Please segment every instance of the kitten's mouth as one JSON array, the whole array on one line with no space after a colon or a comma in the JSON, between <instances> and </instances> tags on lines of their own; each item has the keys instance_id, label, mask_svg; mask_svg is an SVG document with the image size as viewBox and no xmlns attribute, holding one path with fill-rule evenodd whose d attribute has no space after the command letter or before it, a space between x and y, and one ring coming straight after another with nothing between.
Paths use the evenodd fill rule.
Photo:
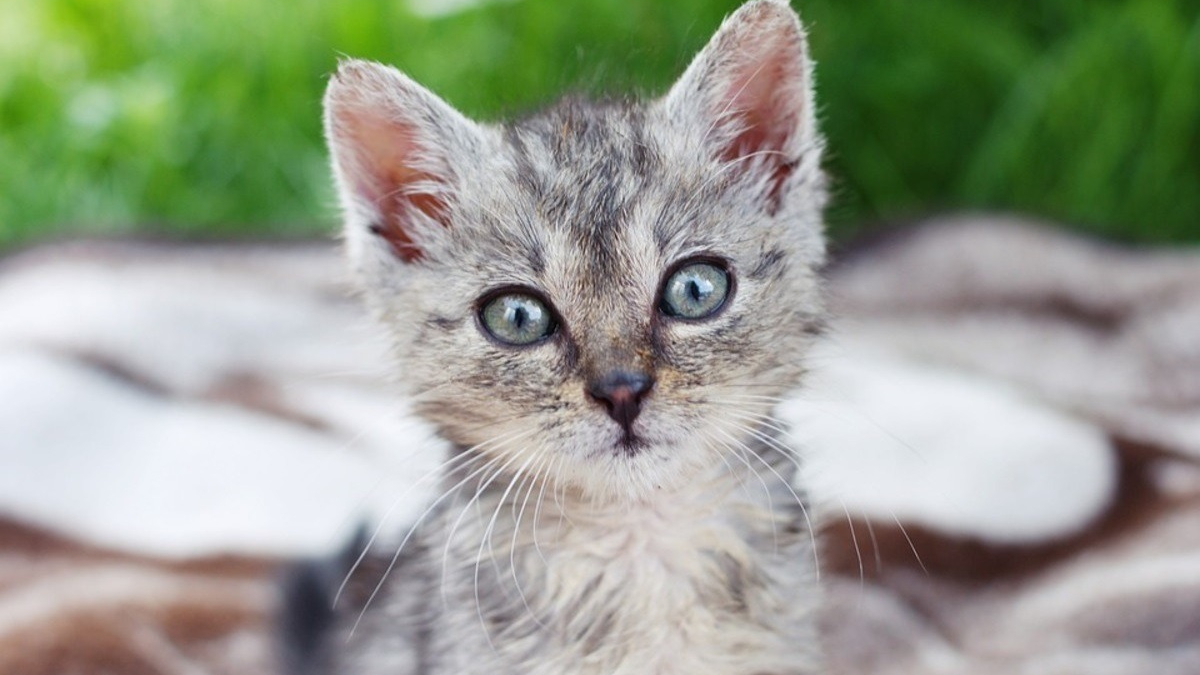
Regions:
<instances>
[{"instance_id":1,"label":"kitten's mouth","mask_svg":"<svg viewBox=\"0 0 1200 675\"><path fill-rule=\"evenodd\" d=\"M642 438L631 432L626 432L615 446L618 453L628 456L635 455L647 446L647 442Z\"/></svg>"}]
</instances>

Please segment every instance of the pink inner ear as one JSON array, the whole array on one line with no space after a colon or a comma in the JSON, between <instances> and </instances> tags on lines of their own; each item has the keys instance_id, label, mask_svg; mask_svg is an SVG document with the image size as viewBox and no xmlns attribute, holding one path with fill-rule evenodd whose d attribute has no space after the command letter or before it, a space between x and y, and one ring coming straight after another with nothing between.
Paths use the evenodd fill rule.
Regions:
<instances>
[{"instance_id":1,"label":"pink inner ear","mask_svg":"<svg viewBox=\"0 0 1200 675\"><path fill-rule=\"evenodd\" d=\"M751 162L768 170L769 198L773 206L777 205L780 190L784 181L794 168L793 159L785 155L792 134L796 133L804 103L800 89L803 81L799 63L789 49L780 49L775 52L743 66L740 73L730 81L727 95L723 100L725 118L740 129L729 141L721 155L721 160Z\"/></svg>"},{"instance_id":2,"label":"pink inner ear","mask_svg":"<svg viewBox=\"0 0 1200 675\"><path fill-rule=\"evenodd\" d=\"M353 189L361 196L374 204L380 220L372 224L371 231L387 241L396 255L407 263L420 259L424 254L414 243L411 233L415 213L419 212L448 228L447 204L440 196L420 189L438 178L412 166L421 150L412 127L403 123L387 119L377 114L346 111L338 118L339 126L346 134L345 142L351 152L353 165L350 169Z\"/></svg>"},{"instance_id":3,"label":"pink inner ear","mask_svg":"<svg viewBox=\"0 0 1200 675\"><path fill-rule=\"evenodd\" d=\"M725 100L728 116L743 129L735 136L723 155L723 159L732 160L760 152L781 152L795 123L795 114L786 109L783 92L778 91L779 85L787 83L786 62L778 59L773 59L731 81L730 94Z\"/></svg>"}]
</instances>

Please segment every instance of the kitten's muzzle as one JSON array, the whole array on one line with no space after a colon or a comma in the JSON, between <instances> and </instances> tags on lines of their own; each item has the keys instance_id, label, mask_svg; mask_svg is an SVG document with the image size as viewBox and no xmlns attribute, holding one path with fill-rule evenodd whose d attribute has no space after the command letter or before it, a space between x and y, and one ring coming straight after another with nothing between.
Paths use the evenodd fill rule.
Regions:
<instances>
[{"instance_id":1,"label":"kitten's muzzle","mask_svg":"<svg viewBox=\"0 0 1200 675\"><path fill-rule=\"evenodd\" d=\"M642 400L655 384L653 376L645 372L613 371L588 383L586 391L591 398L604 406L608 414L621 425L627 439L632 437L631 427L640 412Z\"/></svg>"}]
</instances>

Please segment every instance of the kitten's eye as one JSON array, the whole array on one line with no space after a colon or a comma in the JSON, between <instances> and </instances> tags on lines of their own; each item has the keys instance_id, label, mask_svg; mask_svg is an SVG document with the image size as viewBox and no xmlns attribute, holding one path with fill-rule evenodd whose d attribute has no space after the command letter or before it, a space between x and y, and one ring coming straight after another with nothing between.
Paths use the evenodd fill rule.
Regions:
<instances>
[{"instance_id":1,"label":"kitten's eye","mask_svg":"<svg viewBox=\"0 0 1200 675\"><path fill-rule=\"evenodd\" d=\"M534 296L518 293L506 293L491 299L481 310L480 317L483 325L489 333L499 341L512 345L528 345L539 341L550 335L554 330L555 326L550 312L544 303Z\"/></svg>"},{"instance_id":2,"label":"kitten's eye","mask_svg":"<svg viewBox=\"0 0 1200 675\"><path fill-rule=\"evenodd\" d=\"M697 262L683 266L668 278L663 289L661 311L670 316L687 319L702 319L715 313L723 304L728 294L730 282L728 272L715 264L704 262Z\"/></svg>"}]
</instances>

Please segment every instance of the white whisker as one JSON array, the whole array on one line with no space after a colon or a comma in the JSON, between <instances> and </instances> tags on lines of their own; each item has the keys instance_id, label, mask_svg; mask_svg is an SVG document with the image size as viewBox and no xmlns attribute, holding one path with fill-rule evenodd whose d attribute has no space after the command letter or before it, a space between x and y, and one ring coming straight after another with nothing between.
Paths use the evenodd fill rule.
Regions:
<instances>
[{"instance_id":1,"label":"white whisker","mask_svg":"<svg viewBox=\"0 0 1200 675\"><path fill-rule=\"evenodd\" d=\"M455 455L424 474L407 489L395 498L378 523L353 564L343 578L334 596L333 603L336 606L348 583L362 563L387 523L393 512L406 496L429 479L442 476L444 472L457 463L464 463L474 457L468 452L464 452Z\"/></svg>"},{"instance_id":2,"label":"white whisker","mask_svg":"<svg viewBox=\"0 0 1200 675\"><path fill-rule=\"evenodd\" d=\"M453 487L446 491L428 506L409 529L397 548L387 566L358 615L348 634L347 640L353 635L365 614L384 584L388 576L396 564L403 549L427 516L447 497L455 493L463 485L481 472L486 470L496 460L492 460L472 472ZM476 451L497 440L490 439L461 452L466 455ZM504 438L508 436L509 440L533 433L534 430L525 430L519 433L503 434L496 438Z\"/></svg>"}]
</instances>

